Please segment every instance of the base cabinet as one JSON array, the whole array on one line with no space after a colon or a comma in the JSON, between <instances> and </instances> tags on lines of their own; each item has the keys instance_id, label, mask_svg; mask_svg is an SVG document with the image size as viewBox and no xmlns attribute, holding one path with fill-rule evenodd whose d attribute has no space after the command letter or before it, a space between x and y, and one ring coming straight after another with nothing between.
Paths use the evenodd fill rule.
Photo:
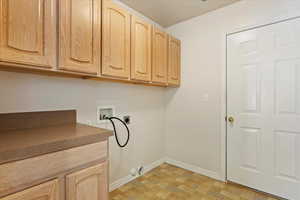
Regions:
<instances>
[{"instance_id":1,"label":"base cabinet","mask_svg":"<svg viewBox=\"0 0 300 200\"><path fill-rule=\"evenodd\" d=\"M54 180L31 188L14 194L3 198L0 198L0 200L59 200L59 187L58 180Z\"/></svg>"},{"instance_id":2,"label":"base cabinet","mask_svg":"<svg viewBox=\"0 0 300 200\"><path fill-rule=\"evenodd\" d=\"M108 200L107 174L107 164L105 161L105 163L92 167L85 169L67 176L66 179L66 184L67 182L66 189L66 200Z\"/></svg>"},{"instance_id":3,"label":"base cabinet","mask_svg":"<svg viewBox=\"0 0 300 200\"><path fill-rule=\"evenodd\" d=\"M108 200L108 185L107 160L106 162L75 172L66 176L62 182L66 182L66 185L63 187L66 193L66 200ZM64 200L59 198L60 194L59 188L60 188L59 180L55 178L55 180L41 184L17 193L8 196L0 199L1 200Z\"/></svg>"},{"instance_id":4,"label":"base cabinet","mask_svg":"<svg viewBox=\"0 0 300 200\"><path fill-rule=\"evenodd\" d=\"M65 150L13 162L11 162L0 165L0 200L108 200L108 146L107 140L100 142L81 146Z\"/></svg>"}]
</instances>

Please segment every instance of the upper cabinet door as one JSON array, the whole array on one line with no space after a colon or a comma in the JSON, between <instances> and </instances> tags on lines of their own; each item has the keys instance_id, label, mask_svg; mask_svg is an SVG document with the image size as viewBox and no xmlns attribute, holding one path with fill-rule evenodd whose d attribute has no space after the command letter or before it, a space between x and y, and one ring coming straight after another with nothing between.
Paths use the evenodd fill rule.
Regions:
<instances>
[{"instance_id":1,"label":"upper cabinet door","mask_svg":"<svg viewBox=\"0 0 300 200\"><path fill-rule=\"evenodd\" d=\"M107 164L105 161L105 163L92 167L85 169L67 176L66 181L67 185L66 192L66 200L108 200L108 186Z\"/></svg>"},{"instance_id":2,"label":"upper cabinet door","mask_svg":"<svg viewBox=\"0 0 300 200\"><path fill-rule=\"evenodd\" d=\"M130 79L130 14L125 10L121 8L114 3L110 0L103 0L103 12L102 45L102 54L103 58L102 69L102 75L124 79Z\"/></svg>"},{"instance_id":3,"label":"upper cabinet door","mask_svg":"<svg viewBox=\"0 0 300 200\"><path fill-rule=\"evenodd\" d=\"M49 68L56 66L56 0L0 0L0 15L1 13L0 22L0 61L30 65Z\"/></svg>"},{"instance_id":4,"label":"upper cabinet door","mask_svg":"<svg viewBox=\"0 0 300 200\"><path fill-rule=\"evenodd\" d=\"M168 79L167 75L168 71L168 35L164 32L163 32L156 28L153 28L153 33L152 54L152 81L158 83L166 84Z\"/></svg>"},{"instance_id":5,"label":"upper cabinet door","mask_svg":"<svg viewBox=\"0 0 300 200\"><path fill-rule=\"evenodd\" d=\"M151 79L151 36L152 26L149 24L145 22L134 16L132 16L131 25L131 79L143 81L150 81Z\"/></svg>"},{"instance_id":6,"label":"upper cabinet door","mask_svg":"<svg viewBox=\"0 0 300 200\"><path fill-rule=\"evenodd\" d=\"M86 73L93 74L97 74L100 72L101 58L101 0L60 0L60 46L59 65L59 69L70 71Z\"/></svg>"},{"instance_id":7,"label":"upper cabinet door","mask_svg":"<svg viewBox=\"0 0 300 200\"><path fill-rule=\"evenodd\" d=\"M59 200L59 187L58 180L54 180L54 181L49 182L33 187L28 189L11 195L0 199L3 200Z\"/></svg>"},{"instance_id":8,"label":"upper cabinet door","mask_svg":"<svg viewBox=\"0 0 300 200\"><path fill-rule=\"evenodd\" d=\"M168 67L168 84L171 85L178 86L180 85L181 67L181 41L171 36L169 36L169 47L168 52L169 50Z\"/></svg>"}]
</instances>

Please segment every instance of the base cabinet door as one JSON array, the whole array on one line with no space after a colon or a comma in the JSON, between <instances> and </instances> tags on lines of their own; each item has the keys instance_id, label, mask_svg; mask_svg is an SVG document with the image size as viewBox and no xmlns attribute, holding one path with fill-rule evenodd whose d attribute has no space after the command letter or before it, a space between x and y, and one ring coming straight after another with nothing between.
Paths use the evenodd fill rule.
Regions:
<instances>
[{"instance_id":1,"label":"base cabinet door","mask_svg":"<svg viewBox=\"0 0 300 200\"><path fill-rule=\"evenodd\" d=\"M38 67L51 68L56 66L56 0L0 0L0 60L5 62L37 66Z\"/></svg>"},{"instance_id":2,"label":"base cabinet door","mask_svg":"<svg viewBox=\"0 0 300 200\"><path fill-rule=\"evenodd\" d=\"M59 39L60 44L59 69L70 71L92 74L97 74L100 72L101 58L101 0L60 0L60 29L59 31L60 35Z\"/></svg>"},{"instance_id":3,"label":"base cabinet door","mask_svg":"<svg viewBox=\"0 0 300 200\"><path fill-rule=\"evenodd\" d=\"M21 192L16 193L12 195L2 198L0 198L0 200L59 200L59 187L58 180L54 180L54 181L49 182L30 188Z\"/></svg>"},{"instance_id":4,"label":"base cabinet door","mask_svg":"<svg viewBox=\"0 0 300 200\"><path fill-rule=\"evenodd\" d=\"M168 64L168 83L169 85L178 86L180 85L181 67L181 41L171 36L169 36L169 46L168 53L169 51Z\"/></svg>"},{"instance_id":5,"label":"base cabinet door","mask_svg":"<svg viewBox=\"0 0 300 200\"><path fill-rule=\"evenodd\" d=\"M167 84L168 63L168 35L164 32L158 29L159 28L154 28L153 31L152 38L153 36L152 42L153 40L152 47L152 82L164 84Z\"/></svg>"},{"instance_id":6,"label":"base cabinet door","mask_svg":"<svg viewBox=\"0 0 300 200\"><path fill-rule=\"evenodd\" d=\"M103 13L102 38L102 75L111 77L115 78L126 79L130 79L130 35L131 15L127 11L116 4L110 0L103 0L102 15Z\"/></svg>"},{"instance_id":7,"label":"base cabinet door","mask_svg":"<svg viewBox=\"0 0 300 200\"><path fill-rule=\"evenodd\" d=\"M108 184L107 167L107 162L105 162L105 163L94 166L69 175L66 178L66 195L67 199L65 200L108 200L108 187L107 182Z\"/></svg>"}]
</instances>

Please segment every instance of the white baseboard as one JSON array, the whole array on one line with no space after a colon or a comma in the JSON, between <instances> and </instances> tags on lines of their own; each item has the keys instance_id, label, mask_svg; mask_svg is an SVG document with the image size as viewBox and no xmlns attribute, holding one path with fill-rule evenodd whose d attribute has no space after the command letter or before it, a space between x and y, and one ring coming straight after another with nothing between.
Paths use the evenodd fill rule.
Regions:
<instances>
[{"instance_id":1,"label":"white baseboard","mask_svg":"<svg viewBox=\"0 0 300 200\"><path fill-rule=\"evenodd\" d=\"M169 158L163 158L161 159L156 161L150 164L151 165L144 166L144 173L146 173L159 166L164 163L167 163L184 169L212 178L217 180L224 181L218 173L213 171L208 170L192 165L179 161ZM116 181L111 184L110 185L109 190L110 188L110 192L115 190L130 182L139 177L140 176L133 176L129 175Z\"/></svg>"},{"instance_id":2,"label":"white baseboard","mask_svg":"<svg viewBox=\"0 0 300 200\"><path fill-rule=\"evenodd\" d=\"M140 176L135 176L129 175L127 176L122 178L116 181L111 184L110 183L109 190L110 192L115 190L130 182L139 177ZM166 159L164 158L161 159L156 161L146 166L144 166L144 173L146 173L159 166L164 163Z\"/></svg>"},{"instance_id":3,"label":"white baseboard","mask_svg":"<svg viewBox=\"0 0 300 200\"><path fill-rule=\"evenodd\" d=\"M116 181L111 184L110 183L109 190L110 192L115 190L132 181L138 177L134 177L130 175L127 176L122 178Z\"/></svg>"},{"instance_id":4,"label":"white baseboard","mask_svg":"<svg viewBox=\"0 0 300 200\"><path fill-rule=\"evenodd\" d=\"M180 161L174 160L170 158L166 158L166 160L165 162L172 165L188 170L202 175L207 176L214 179L222 181L224 181L217 172L212 171L204 169L201 168L196 166L185 163Z\"/></svg>"},{"instance_id":5,"label":"white baseboard","mask_svg":"<svg viewBox=\"0 0 300 200\"><path fill-rule=\"evenodd\" d=\"M149 165L145 166L144 171L144 173L146 173L161 165L166 162L166 158L163 158L154 162Z\"/></svg>"}]
</instances>

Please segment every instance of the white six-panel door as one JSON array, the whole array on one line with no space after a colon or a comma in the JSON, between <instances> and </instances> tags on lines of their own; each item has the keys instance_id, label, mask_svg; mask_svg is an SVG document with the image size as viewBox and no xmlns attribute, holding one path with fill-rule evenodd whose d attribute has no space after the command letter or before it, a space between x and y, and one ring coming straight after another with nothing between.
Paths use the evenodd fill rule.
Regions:
<instances>
[{"instance_id":1,"label":"white six-panel door","mask_svg":"<svg viewBox=\"0 0 300 200\"><path fill-rule=\"evenodd\" d=\"M228 117L233 117L234 121L227 124L227 164L228 180L292 200L300 200L300 18L298 18L231 35L227 39L228 64L227 69L227 107Z\"/></svg>"}]
</instances>

